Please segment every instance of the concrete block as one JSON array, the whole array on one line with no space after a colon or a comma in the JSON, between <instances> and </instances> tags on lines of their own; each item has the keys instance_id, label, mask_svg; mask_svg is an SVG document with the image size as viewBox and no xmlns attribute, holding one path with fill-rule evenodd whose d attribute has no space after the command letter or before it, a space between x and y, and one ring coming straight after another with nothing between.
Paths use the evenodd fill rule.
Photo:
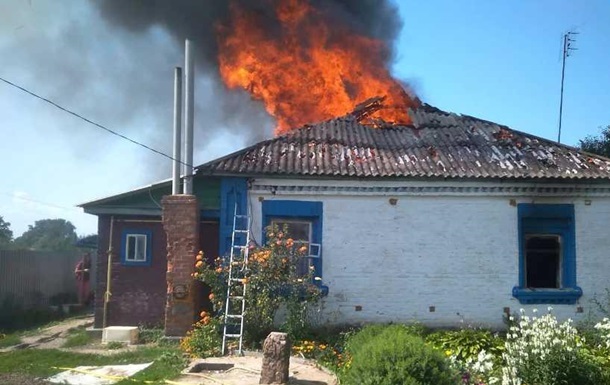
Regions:
<instances>
[{"instance_id":1,"label":"concrete block","mask_svg":"<svg viewBox=\"0 0 610 385\"><path fill-rule=\"evenodd\" d=\"M102 344L106 344L110 342L119 342L129 344L135 344L138 342L139 332L138 327L132 326L110 326L105 328L104 328L102 336Z\"/></svg>"}]
</instances>

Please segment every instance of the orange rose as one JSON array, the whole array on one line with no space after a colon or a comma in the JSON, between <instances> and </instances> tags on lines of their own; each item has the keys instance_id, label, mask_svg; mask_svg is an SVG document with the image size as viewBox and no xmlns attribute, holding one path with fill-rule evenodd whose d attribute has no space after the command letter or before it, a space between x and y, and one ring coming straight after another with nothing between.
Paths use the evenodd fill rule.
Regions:
<instances>
[{"instance_id":1,"label":"orange rose","mask_svg":"<svg viewBox=\"0 0 610 385\"><path fill-rule=\"evenodd\" d=\"M288 247L292 247L294 244L294 242L292 238L288 238L286 241L286 246Z\"/></svg>"},{"instance_id":2,"label":"orange rose","mask_svg":"<svg viewBox=\"0 0 610 385\"><path fill-rule=\"evenodd\" d=\"M196 257L197 262L198 261L201 261L203 258L203 253L201 252L199 252Z\"/></svg>"},{"instance_id":3,"label":"orange rose","mask_svg":"<svg viewBox=\"0 0 610 385\"><path fill-rule=\"evenodd\" d=\"M222 269L223 268L219 267L215 270L216 272L217 273L222 273Z\"/></svg>"},{"instance_id":4,"label":"orange rose","mask_svg":"<svg viewBox=\"0 0 610 385\"><path fill-rule=\"evenodd\" d=\"M206 311L202 311L200 314L200 316L202 319L206 317L207 316L207 312Z\"/></svg>"},{"instance_id":5,"label":"orange rose","mask_svg":"<svg viewBox=\"0 0 610 385\"><path fill-rule=\"evenodd\" d=\"M203 266L203 261L199 260L198 260L195 265L196 267L197 268L201 268L199 267Z\"/></svg>"},{"instance_id":6,"label":"orange rose","mask_svg":"<svg viewBox=\"0 0 610 385\"><path fill-rule=\"evenodd\" d=\"M303 246L298 249L298 251L299 253L304 254L308 252L308 250L307 246Z\"/></svg>"},{"instance_id":7,"label":"orange rose","mask_svg":"<svg viewBox=\"0 0 610 385\"><path fill-rule=\"evenodd\" d=\"M210 300L213 300L214 298L214 294L212 293L210 293L208 297L209 297Z\"/></svg>"}]
</instances>

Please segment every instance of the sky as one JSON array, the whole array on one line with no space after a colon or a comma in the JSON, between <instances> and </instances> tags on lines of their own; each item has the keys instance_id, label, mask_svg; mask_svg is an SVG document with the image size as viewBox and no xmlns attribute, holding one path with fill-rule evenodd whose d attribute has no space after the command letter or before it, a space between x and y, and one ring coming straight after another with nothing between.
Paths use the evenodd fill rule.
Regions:
<instances>
[{"instance_id":1,"label":"sky","mask_svg":"<svg viewBox=\"0 0 610 385\"><path fill-rule=\"evenodd\" d=\"M395 1L404 24L396 43L396 57L392 66L393 75L409 83L421 100L444 110L476 116L555 141L557 134L563 34L569 30L578 32L574 46L578 48L567 60L566 67L562 142L574 146L585 136L598 134L601 127L610 124L610 5L607 0L495 0L491 1L461 0ZM162 28L152 28L143 33L116 30L101 17L98 10L87 1L25 0L0 0L0 77L26 88L105 126L166 153L171 153L172 94L173 68L183 62L182 50ZM0 153L2 157L0 183L0 213L18 236L37 220L47 218L64 218L72 222L80 235L97 233L97 217L83 213L76 205L152 183L171 176L170 161L110 134L0 81ZM215 81L199 75L196 82L195 148L194 163L200 164L271 136L274 124L258 103L252 103L244 93L235 94L233 114L222 115L214 97ZM248 116L256 116L256 127L244 129L243 125Z\"/></svg>"}]
</instances>

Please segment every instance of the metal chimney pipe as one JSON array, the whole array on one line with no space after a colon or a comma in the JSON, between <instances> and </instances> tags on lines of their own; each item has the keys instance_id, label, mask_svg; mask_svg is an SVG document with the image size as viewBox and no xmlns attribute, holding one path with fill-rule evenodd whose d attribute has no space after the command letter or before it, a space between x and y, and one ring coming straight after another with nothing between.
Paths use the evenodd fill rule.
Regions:
<instances>
[{"instance_id":1,"label":"metal chimney pipe","mask_svg":"<svg viewBox=\"0 0 610 385\"><path fill-rule=\"evenodd\" d=\"M193 194L193 135L194 113L194 72L192 48L192 43L188 38L185 43L185 86L186 90L185 95L185 142L184 163L187 163L184 167L184 194Z\"/></svg>"},{"instance_id":2,"label":"metal chimney pipe","mask_svg":"<svg viewBox=\"0 0 610 385\"><path fill-rule=\"evenodd\" d=\"M182 114L182 68L176 66L175 70L174 89L174 110L173 133L173 156L172 189L172 195L176 195L180 193L181 147Z\"/></svg>"}]
</instances>

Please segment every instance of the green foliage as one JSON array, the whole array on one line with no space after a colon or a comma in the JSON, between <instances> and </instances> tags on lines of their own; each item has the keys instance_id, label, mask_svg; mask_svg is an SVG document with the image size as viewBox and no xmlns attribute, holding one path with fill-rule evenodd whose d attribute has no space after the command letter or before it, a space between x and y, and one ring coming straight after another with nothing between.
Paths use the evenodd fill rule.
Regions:
<instances>
[{"instance_id":1,"label":"green foliage","mask_svg":"<svg viewBox=\"0 0 610 385\"><path fill-rule=\"evenodd\" d=\"M583 139L579 141L579 147L584 151L603 156L610 157L610 125L602 128L599 136L588 136Z\"/></svg>"},{"instance_id":2,"label":"green foliage","mask_svg":"<svg viewBox=\"0 0 610 385\"><path fill-rule=\"evenodd\" d=\"M427 342L436 349L444 353L448 356L453 356L462 361L476 358L480 351L484 350L496 357L500 357L504 349L504 340L499 336L487 330L479 329L462 329L453 331L439 331L432 333L425 338Z\"/></svg>"},{"instance_id":3,"label":"green foliage","mask_svg":"<svg viewBox=\"0 0 610 385\"><path fill-rule=\"evenodd\" d=\"M117 341L111 341L106 344L106 348L109 350L116 350L121 349L126 346L125 345L123 342Z\"/></svg>"},{"instance_id":4,"label":"green foliage","mask_svg":"<svg viewBox=\"0 0 610 385\"><path fill-rule=\"evenodd\" d=\"M220 354L222 339L221 335L222 327L222 320L218 317L211 317L205 313L202 313L202 320L194 324L193 327L181 341L180 346L183 351L192 357L197 357L204 358L221 355Z\"/></svg>"},{"instance_id":5,"label":"green foliage","mask_svg":"<svg viewBox=\"0 0 610 385\"><path fill-rule=\"evenodd\" d=\"M30 225L27 231L14 240L15 247L24 249L50 251L63 251L74 250L77 237L74 225L64 219L44 219L35 221L34 226Z\"/></svg>"},{"instance_id":6,"label":"green foliage","mask_svg":"<svg viewBox=\"0 0 610 385\"><path fill-rule=\"evenodd\" d=\"M457 383L456 374L450 369L448 361L440 353L425 345L424 340L419 336L413 335L411 330L400 325L391 325L386 327L375 325L370 327L366 327L348 339L347 344L347 351L351 357L351 363L347 364L348 370L341 374L342 384L385 385L403 384L410 385L453 385Z\"/></svg>"},{"instance_id":7,"label":"green foliage","mask_svg":"<svg viewBox=\"0 0 610 385\"><path fill-rule=\"evenodd\" d=\"M78 248L93 249L97 249L98 245L98 234L91 234L89 235L79 236L77 240L76 245Z\"/></svg>"},{"instance_id":8,"label":"green foliage","mask_svg":"<svg viewBox=\"0 0 610 385\"><path fill-rule=\"evenodd\" d=\"M559 322L549 309L549 313L541 316L536 315L528 316L523 310L518 323L509 329L503 355L503 385L535 384L540 385L573 384L585 385L602 384L607 383L603 369L596 361L595 355L588 352L583 340L569 320L565 322Z\"/></svg>"},{"instance_id":9,"label":"green foliage","mask_svg":"<svg viewBox=\"0 0 610 385\"><path fill-rule=\"evenodd\" d=\"M11 229L10 228L10 223L5 221L1 215L0 217L0 249L3 248L7 248L11 243L13 239L13 233Z\"/></svg>"},{"instance_id":10,"label":"green foliage","mask_svg":"<svg viewBox=\"0 0 610 385\"><path fill-rule=\"evenodd\" d=\"M69 348L81 346L85 346L91 342L91 337L83 327L77 328L71 331L63 345L64 348Z\"/></svg>"},{"instance_id":11,"label":"green foliage","mask_svg":"<svg viewBox=\"0 0 610 385\"><path fill-rule=\"evenodd\" d=\"M105 354L101 355L76 353L57 350L37 349L30 349L18 350L6 353L0 353L0 373L24 373L39 377L47 377L62 371L60 368L66 367L110 365L131 364L154 362L151 366L128 379L117 382L116 385L157 385L166 384L165 380L177 377L185 366L186 362L177 348L162 347L141 347L134 350L109 355Z\"/></svg>"},{"instance_id":12,"label":"green foliage","mask_svg":"<svg viewBox=\"0 0 610 385\"><path fill-rule=\"evenodd\" d=\"M284 305L287 312L285 321L280 328L287 332L293 340L301 339L308 332L310 320L309 313L320 297L319 289L315 285L315 271L311 268L305 276L297 275L297 264L307 251L306 247L300 246L287 236L286 229L268 227L267 232L267 245L260 247L252 247L249 253L248 268L243 273L242 283L247 286L246 305L247 310L244 316L244 342L252 348L260 347L268 334L273 330L278 310ZM197 256L195 278L209 285L211 292L210 299L214 307L213 314L203 313L197 333L205 331L206 338L213 342L205 327L213 319L220 319L224 310L227 288L227 279L229 270L228 261L217 257L212 264L205 263L202 253ZM238 300L234 302L228 312L232 314L240 313ZM243 285L232 286L233 295L238 296L242 295ZM207 344L204 352L210 350ZM210 332L217 329L211 327Z\"/></svg>"},{"instance_id":13,"label":"green foliage","mask_svg":"<svg viewBox=\"0 0 610 385\"><path fill-rule=\"evenodd\" d=\"M8 334L0 333L0 349L20 344L21 342L21 338L16 334Z\"/></svg>"},{"instance_id":14,"label":"green foliage","mask_svg":"<svg viewBox=\"0 0 610 385\"><path fill-rule=\"evenodd\" d=\"M164 330L161 328L145 328L141 326L139 329L139 342L142 344L147 344L160 343L164 336Z\"/></svg>"},{"instance_id":15,"label":"green foliage","mask_svg":"<svg viewBox=\"0 0 610 385\"><path fill-rule=\"evenodd\" d=\"M316 360L318 364L331 370L336 373L344 370L345 365L349 357L344 354L346 341L351 336L354 334L353 327L349 326L335 326L333 327L322 327L312 328L307 339L298 340L293 343L292 350L293 354L302 355L303 357Z\"/></svg>"}]
</instances>

